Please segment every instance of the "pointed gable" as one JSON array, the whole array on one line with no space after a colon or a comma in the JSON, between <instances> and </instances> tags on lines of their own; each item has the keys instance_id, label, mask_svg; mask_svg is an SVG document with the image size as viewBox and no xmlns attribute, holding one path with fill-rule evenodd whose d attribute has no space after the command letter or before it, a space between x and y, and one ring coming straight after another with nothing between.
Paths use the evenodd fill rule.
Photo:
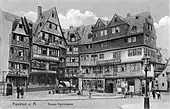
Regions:
<instances>
[{"instance_id":1,"label":"pointed gable","mask_svg":"<svg viewBox=\"0 0 170 109\"><path fill-rule=\"evenodd\" d=\"M24 35L26 35L26 33L23 20L21 17L18 21L17 19L15 23L12 24L14 25L13 28L14 26L13 32ZM16 28L15 29L15 27L16 27Z\"/></svg>"},{"instance_id":2,"label":"pointed gable","mask_svg":"<svg viewBox=\"0 0 170 109\"><path fill-rule=\"evenodd\" d=\"M115 13L112 19L109 23L108 26L114 26L126 23L126 22L123 17L120 16L116 14Z\"/></svg>"},{"instance_id":3,"label":"pointed gable","mask_svg":"<svg viewBox=\"0 0 170 109\"><path fill-rule=\"evenodd\" d=\"M107 25L107 21L103 20L104 19L99 18L93 28L93 31L105 28Z\"/></svg>"},{"instance_id":4,"label":"pointed gable","mask_svg":"<svg viewBox=\"0 0 170 109\"><path fill-rule=\"evenodd\" d=\"M59 20L57 11L55 7L52 8L48 10L43 12L41 16L40 16L36 22L36 26L37 26L36 28L34 27L35 32L38 33L43 30L44 31L48 32L52 34L54 34L58 36L64 37L62 31L61 26Z\"/></svg>"},{"instance_id":5,"label":"pointed gable","mask_svg":"<svg viewBox=\"0 0 170 109\"><path fill-rule=\"evenodd\" d=\"M129 31L130 32L134 31L133 30L133 27L136 27L136 31L139 32L143 32L143 26L146 21L146 20L150 19L151 15L150 16L150 12L142 12L144 13L137 14L132 16L132 15L127 16L125 19L126 23L127 21L130 26ZM153 19L149 20L153 23Z\"/></svg>"}]
</instances>

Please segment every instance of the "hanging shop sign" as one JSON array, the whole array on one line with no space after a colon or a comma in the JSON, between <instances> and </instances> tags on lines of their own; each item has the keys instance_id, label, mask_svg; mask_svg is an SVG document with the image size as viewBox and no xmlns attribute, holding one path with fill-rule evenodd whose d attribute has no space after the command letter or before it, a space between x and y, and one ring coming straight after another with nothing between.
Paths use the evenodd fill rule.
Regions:
<instances>
[{"instance_id":1,"label":"hanging shop sign","mask_svg":"<svg viewBox=\"0 0 170 109\"><path fill-rule=\"evenodd\" d=\"M121 59L112 59L110 60L105 60L97 61L98 66L99 65L106 64L117 64L121 62Z\"/></svg>"}]
</instances>

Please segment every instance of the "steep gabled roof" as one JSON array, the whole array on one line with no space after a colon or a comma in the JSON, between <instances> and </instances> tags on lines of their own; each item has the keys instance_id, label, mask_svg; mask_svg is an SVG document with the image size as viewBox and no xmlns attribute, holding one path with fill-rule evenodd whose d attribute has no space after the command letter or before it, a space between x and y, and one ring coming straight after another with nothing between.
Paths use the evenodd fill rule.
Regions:
<instances>
[{"instance_id":1,"label":"steep gabled roof","mask_svg":"<svg viewBox=\"0 0 170 109\"><path fill-rule=\"evenodd\" d=\"M119 25L123 23L127 23L124 18L119 15L115 13L108 25L109 26L114 26ZM114 21L116 17L117 19L118 17L117 22Z\"/></svg>"},{"instance_id":2,"label":"steep gabled roof","mask_svg":"<svg viewBox=\"0 0 170 109\"><path fill-rule=\"evenodd\" d=\"M108 24L108 22L100 18L99 17L96 23L93 27L93 30L96 30L101 28L105 28Z\"/></svg>"},{"instance_id":3,"label":"steep gabled roof","mask_svg":"<svg viewBox=\"0 0 170 109\"><path fill-rule=\"evenodd\" d=\"M68 29L62 29L65 34L64 35L64 36L67 40L68 38L70 35L70 34L74 34L80 39L81 38L79 33L78 32L78 31L81 26L80 27L76 27L70 26L70 28Z\"/></svg>"},{"instance_id":4,"label":"steep gabled roof","mask_svg":"<svg viewBox=\"0 0 170 109\"><path fill-rule=\"evenodd\" d=\"M40 31L45 30L45 27L47 23L47 21L48 21L52 22L50 20L50 16L51 16L53 11L57 12L56 13L56 19L58 24L56 25L59 25L60 31L58 31L62 33L58 33L61 35L61 38L62 36L65 42L66 43L67 43L63 33L62 30L60 22L58 17L58 13L56 9L56 7L54 7L48 10L43 12L42 15L39 16L36 22L36 24L34 24L33 30L34 36L37 36L38 35ZM39 23L42 22L42 26L40 28ZM54 23L56 23L55 21Z\"/></svg>"},{"instance_id":5,"label":"steep gabled roof","mask_svg":"<svg viewBox=\"0 0 170 109\"><path fill-rule=\"evenodd\" d=\"M145 12L141 13L131 16L126 17L125 19L126 23L127 21L130 26L130 28L128 29L130 29L134 26L138 27L137 28L138 33L139 32L143 32L143 25L148 17L151 16L150 13L151 12Z\"/></svg>"},{"instance_id":6,"label":"steep gabled roof","mask_svg":"<svg viewBox=\"0 0 170 109\"><path fill-rule=\"evenodd\" d=\"M78 32L80 35L81 39L80 43L82 44L89 43L92 41L92 38L89 39L88 37L89 33L93 32L92 31L92 26L94 25L89 25L85 26L81 26L78 31Z\"/></svg>"},{"instance_id":7,"label":"steep gabled roof","mask_svg":"<svg viewBox=\"0 0 170 109\"><path fill-rule=\"evenodd\" d=\"M45 26L47 21L49 18L51 14L53 9L54 9L54 7L48 10L43 12L42 15L40 15L36 21L36 23L33 28L33 30L34 34L38 34L44 27ZM43 26L41 27L39 27L39 23L42 22L43 24ZM58 16L58 15L57 14L57 16Z\"/></svg>"}]
</instances>

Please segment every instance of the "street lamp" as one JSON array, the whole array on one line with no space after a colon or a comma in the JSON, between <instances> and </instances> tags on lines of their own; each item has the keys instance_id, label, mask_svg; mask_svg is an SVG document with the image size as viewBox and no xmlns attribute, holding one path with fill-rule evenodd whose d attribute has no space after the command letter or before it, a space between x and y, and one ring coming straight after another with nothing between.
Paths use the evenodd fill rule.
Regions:
<instances>
[{"instance_id":1,"label":"street lamp","mask_svg":"<svg viewBox=\"0 0 170 109\"><path fill-rule=\"evenodd\" d=\"M150 109L149 99L148 95L148 91L147 88L148 90L147 81L147 72L148 70L147 65L148 67L150 62L150 58L149 55L148 57L146 53L145 55L142 59L144 67L145 75L145 91L144 104L144 109Z\"/></svg>"}]
</instances>

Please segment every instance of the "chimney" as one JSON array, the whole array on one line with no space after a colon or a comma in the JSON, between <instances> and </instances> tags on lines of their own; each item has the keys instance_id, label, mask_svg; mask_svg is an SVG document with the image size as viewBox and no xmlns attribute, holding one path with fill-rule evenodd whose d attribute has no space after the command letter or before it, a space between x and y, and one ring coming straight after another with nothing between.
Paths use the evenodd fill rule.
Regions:
<instances>
[{"instance_id":1,"label":"chimney","mask_svg":"<svg viewBox=\"0 0 170 109\"><path fill-rule=\"evenodd\" d=\"M38 6L37 14L37 18L39 18L42 14L42 6Z\"/></svg>"},{"instance_id":2,"label":"chimney","mask_svg":"<svg viewBox=\"0 0 170 109\"><path fill-rule=\"evenodd\" d=\"M127 17L130 17L132 15L129 13L127 13Z\"/></svg>"}]
</instances>

